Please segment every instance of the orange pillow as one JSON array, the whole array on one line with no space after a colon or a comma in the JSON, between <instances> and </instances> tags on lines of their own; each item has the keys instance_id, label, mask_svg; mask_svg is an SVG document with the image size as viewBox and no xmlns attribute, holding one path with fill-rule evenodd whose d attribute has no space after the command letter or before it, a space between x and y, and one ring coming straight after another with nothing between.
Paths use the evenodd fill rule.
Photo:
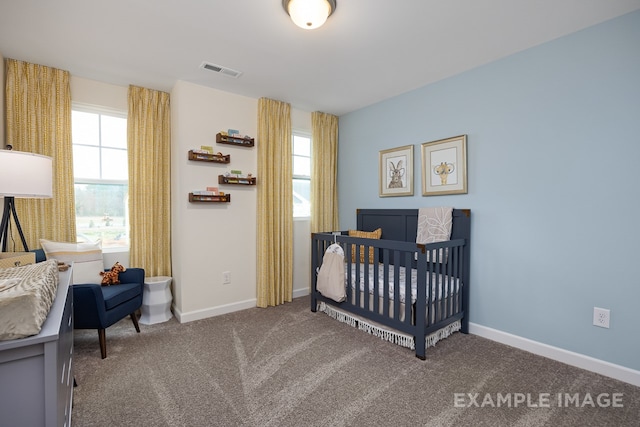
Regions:
<instances>
[{"instance_id":1,"label":"orange pillow","mask_svg":"<svg viewBox=\"0 0 640 427\"><path fill-rule=\"evenodd\" d=\"M380 239L383 229L379 228L375 230L370 232L357 230L349 230L347 234L351 237L365 238L372 239ZM360 262L361 264L365 262L364 257L365 254L364 245L360 245ZM372 264L374 263L374 248L370 246L369 251L369 263ZM352 258L351 262L355 262L356 246L354 243L351 248L352 252Z\"/></svg>"}]
</instances>

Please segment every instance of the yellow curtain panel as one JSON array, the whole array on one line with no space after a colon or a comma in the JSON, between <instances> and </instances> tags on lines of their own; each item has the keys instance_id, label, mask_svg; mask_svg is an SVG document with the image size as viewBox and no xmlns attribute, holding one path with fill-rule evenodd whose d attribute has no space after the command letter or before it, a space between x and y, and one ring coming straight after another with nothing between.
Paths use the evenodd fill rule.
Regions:
<instances>
[{"instance_id":1,"label":"yellow curtain panel","mask_svg":"<svg viewBox=\"0 0 640 427\"><path fill-rule=\"evenodd\" d=\"M311 184L311 232L321 232L337 230L338 224L337 163L338 155L338 117L333 115L320 112L312 112L312 155Z\"/></svg>"},{"instance_id":2,"label":"yellow curtain panel","mask_svg":"<svg viewBox=\"0 0 640 427\"><path fill-rule=\"evenodd\" d=\"M5 110L6 114L6 130L7 144L11 144L14 150L40 154L52 157L53 175L53 197L49 199L16 199L16 209L29 249L40 248L39 239L76 242L76 228L71 131L71 102L69 72L44 66L6 58ZM16 231L12 229L12 241L20 241Z\"/></svg>"},{"instance_id":3,"label":"yellow curtain panel","mask_svg":"<svg viewBox=\"0 0 640 427\"><path fill-rule=\"evenodd\" d=\"M258 189L257 220L257 307L275 306L292 301L293 289L293 214L292 177L292 141L290 104L265 98L260 98L258 106L258 138L256 143L258 151Z\"/></svg>"},{"instance_id":4,"label":"yellow curtain panel","mask_svg":"<svg viewBox=\"0 0 640 427\"><path fill-rule=\"evenodd\" d=\"M129 199L130 235L130 265L144 268L146 276L171 276L170 159L170 102L168 93L134 86L130 86L128 92L128 119Z\"/></svg>"}]
</instances>

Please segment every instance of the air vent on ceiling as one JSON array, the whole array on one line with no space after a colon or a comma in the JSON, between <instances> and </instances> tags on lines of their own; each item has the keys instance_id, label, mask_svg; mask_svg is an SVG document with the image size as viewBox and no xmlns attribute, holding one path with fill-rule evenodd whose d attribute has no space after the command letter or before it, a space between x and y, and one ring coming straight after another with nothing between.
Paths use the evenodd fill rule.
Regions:
<instances>
[{"instance_id":1,"label":"air vent on ceiling","mask_svg":"<svg viewBox=\"0 0 640 427\"><path fill-rule=\"evenodd\" d=\"M200 68L222 74L230 77L237 78L242 74L242 72L218 65L206 62L203 62L200 67Z\"/></svg>"}]
</instances>

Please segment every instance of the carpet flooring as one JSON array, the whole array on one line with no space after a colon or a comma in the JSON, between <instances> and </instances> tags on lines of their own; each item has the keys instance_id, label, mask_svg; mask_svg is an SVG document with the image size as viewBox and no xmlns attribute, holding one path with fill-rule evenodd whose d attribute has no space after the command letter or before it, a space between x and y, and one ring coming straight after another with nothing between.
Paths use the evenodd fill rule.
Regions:
<instances>
[{"instance_id":1,"label":"carpet flooring","mask_svg":"<svg viewBox=\"0 0 640 427\"><path fill-rule=\"evenodd\" d=\"M493 426L640 426L640 388L472 335L456 333L427 350L427 361L418 360L412 351L394 345L309 310L309 297L303 297L281 306L265 309L255 308L180 325L175 319L159 324L142 326L139 335L128 318L107 329L107 358L101 360L96 330L75 330L75 375L78 385L74 390L72 426Z\"/></svg>"}]
</instances>

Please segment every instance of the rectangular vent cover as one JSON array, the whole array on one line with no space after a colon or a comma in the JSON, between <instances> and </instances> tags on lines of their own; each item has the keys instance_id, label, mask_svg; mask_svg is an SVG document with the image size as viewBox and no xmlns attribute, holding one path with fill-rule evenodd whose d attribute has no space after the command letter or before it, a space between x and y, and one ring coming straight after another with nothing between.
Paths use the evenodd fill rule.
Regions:
<instances>
[{"instance_id":1,"label":"rectangular vent cover","mask_svg":"<svg viewBox=\"0 0 640 427\"><path fill-rule=\"evenodd\" d=\"M218 65L211 63L206 62L202 62L200 68L222 74L230 77L237 78L242 74L242 72Z\"/></svg>"}]
</instances>

